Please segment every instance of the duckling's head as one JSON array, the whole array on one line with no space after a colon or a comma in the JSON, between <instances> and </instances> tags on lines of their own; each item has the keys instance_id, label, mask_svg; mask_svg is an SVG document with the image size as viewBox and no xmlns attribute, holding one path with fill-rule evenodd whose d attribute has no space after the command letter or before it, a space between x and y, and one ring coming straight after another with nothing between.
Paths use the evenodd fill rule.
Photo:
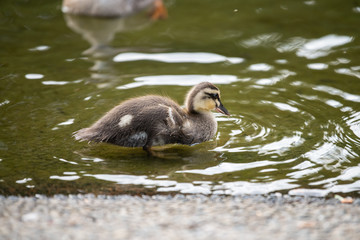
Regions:
<instances>
[{"instance_id":1,"label":"duckling's head","mask_svg":"<svg viewBox=\"0 0 360 240\"><path fill-rule=\"evenodd\" d=\"M221 113L229 116L230 115L228 111L221 102L220 97L220 90L214 85L208 82L203 82L198 84L191 89L187 95L185 103L188 113L201 113L208 112L212 110L215 110Z\"/></svg>"}]
</instances>

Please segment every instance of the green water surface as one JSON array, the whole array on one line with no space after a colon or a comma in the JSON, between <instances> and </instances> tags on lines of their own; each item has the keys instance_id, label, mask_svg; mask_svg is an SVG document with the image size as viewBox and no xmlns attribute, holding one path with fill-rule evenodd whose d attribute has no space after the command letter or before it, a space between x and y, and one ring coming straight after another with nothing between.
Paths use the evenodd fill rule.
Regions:
<instances>
[{"instance_id":1,"label":"green water surface","mask_svg":"<svg viewBox=\"0 0 360 240\"><path fill-rule=\"evenodd\" d=\"M238 0L215 1L205 0L165 0L170 18L160 21L149 21L146 11L130 18L108 20L66 16L61 11L61 1L35 0L2 0L0 4L0 195L20 195L70 193L116 194L123 193L147 194L172 192L214 194L264 194L279 192L300 195L327 196L337 194L360 196L360 2L329 0L252 1ZM149 157L140 149L130 149L104 144L78 143L72 137L72 133L91 124L113 107L125 99L146 94L167 95L182 104L185 95L191 86L202 81L211 81L221 89L223 103L232 114L228 117L215 113L219 126L215 140L193 146L174 146L158 149L159 157ZM138 60L131 59L128 53L137 53ZM161 61L155 57L162 53Z\"/></svg>"}]
</instances>

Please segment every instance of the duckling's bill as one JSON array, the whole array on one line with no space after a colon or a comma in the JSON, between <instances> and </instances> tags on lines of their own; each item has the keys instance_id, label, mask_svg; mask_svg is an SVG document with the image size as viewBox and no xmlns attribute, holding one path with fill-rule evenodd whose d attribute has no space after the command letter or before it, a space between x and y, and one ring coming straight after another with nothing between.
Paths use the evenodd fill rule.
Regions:
<instances>
[{"instance_id":1,"label":"duckling's bill","mask_svg":"<svg viewBox=\"0 0 360 240\"><path fill-rule=\"evenodd\" d=\"M216 111L220 113L225 115L230 116L230 114L226 108L225 108L221 102L220 101L220 105L214 109L216 110Z\"/></svg>"}]
</instances>

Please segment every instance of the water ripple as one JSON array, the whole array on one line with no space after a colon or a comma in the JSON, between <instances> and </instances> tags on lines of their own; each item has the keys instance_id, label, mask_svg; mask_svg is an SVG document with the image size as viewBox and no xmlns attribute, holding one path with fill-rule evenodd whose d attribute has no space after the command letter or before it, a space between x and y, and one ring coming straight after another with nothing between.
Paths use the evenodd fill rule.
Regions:
<instances>
[{"instance_id":1,"label":"water ripple","mask_svg":"<svg viewBox=\"0 0 360 240\"><path fill-rule=\"evenodd\" d=\"M214 75L165 75L145 76L134 78L135 82L116 87L119 89L128 89L135 88L143 86L166 85L188 86L192 86L201 82L209 81L215 84L227 84L235 82L240 81L236 76L232 75L218 75L212 74Z\"/></svg>"},{"instance_id":2,"label":"water ripple","mask_svg":"<svg viewBox=\"0 0 360 240\"><path fill-rule=\"evenodd\" d=\"M356 77L360 79L360 72L358 68L352 67L352 69L342 68L336 69L335 72L340 74L349 75L347 76L352 76Z\"/></svg>"},{"instance_id":3,"label":"water ripple","mask_svg":"<svg viewBox=\"0 0 360 240\"><path fill-rule=\"evenodd\" d=\"M224 173L241 171L245 170L250 169L261 167L274 165L287 163L292 161L293 160L289 160L287 161L282 162L270 161L261 161L246 163L231 163L225 162L213 167L211 167L204 169L200 169L184 170L178 171L175 173L190 173L194 174L211 175L220 174Z\"/></svg>"},{"instance_id":4,"label":"water ripple","mask_svg":"<svg viewBox=\"0 0 360 240\"><path fill-rule=\"evenodd\" d=\"M333 48L347 44L354 40L352 39L354 38L347 36L341 36L332 34L316 39L314 39L310 40L306 43L298 50L296 54L301 57L305 57L309 59L315 59L321 57L327 56L331 53Z\"/></svg>"},{"instance_id":5,"label":"water ripple","mask_svg":"<svg viewBox=\"0 0 360 240\"><path fill-rule=\"evenodd\" d=\"M118 184L133 184L137 185L156 186L163 187L172 186L176 185L176 181L166 180L154 180L147 178L149 177L144 175L138 176L134 175L118 174L84 174L84 176L93 177L97 179L113 182L115 182Z\"/></svg>"},{"instance_id":6,"label":"water ripple","mask_svg":"<svg viewBox=\"0 0 360 240\"><path fill-rule=\"evenodd\" d=\"M319 86L313 86L313 89L317 91L322 91L320 92L328 93L332 95L339 96L343 98L345 100L356 102L360 102L360 95L351 94L343 91L339 89L337 89L333 87L321 85L317 85Z\"/></svg>"},{"instance_id":7,"label":"water ripple","mask_svg":"<svg viewBox=\"0 0 360 240\"><path fill-rule=\"evenodd\" d=\"M243 58L235 57L226 57L218 54L202 52L184 52L162 53L138 53L131 52L127 53L120 53L112 59L116 62L124 62L145 60L156 61L168 63L201 63L205 64L212 63L223 62L227 61L233 64L238 64L243 62L244 60Z\"/></svg>"},{"instance_id":8,"label":"water ripple","mask_svg":"<svg viewBox=\"0 0 360 240\"><path fill-rule=\"evenodd\" d=\"M242 194L266 194L272 192L291 189L300 186L297 184L293 184L294 180L284 179L280 180L277 180L268 182L256 183L249 182L243 181L227 182L217 186L213 188L215 194L241 195Z\"/></svg>"}]
</instances>

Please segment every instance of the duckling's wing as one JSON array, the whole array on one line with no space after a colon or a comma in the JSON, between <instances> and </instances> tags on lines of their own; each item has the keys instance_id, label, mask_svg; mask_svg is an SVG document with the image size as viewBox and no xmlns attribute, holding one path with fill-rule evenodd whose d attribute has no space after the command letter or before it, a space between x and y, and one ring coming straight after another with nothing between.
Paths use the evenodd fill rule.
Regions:
<instances>
[{"instance_id":1,"label":"duckling's wing","mask_svg":"<svg viewBox=\"0 0 360 240\"><path fill-rule=\"evenodd\" d=\"M116 110L112 110L90 128L80 130L76 133L75 137L85 140L100 142L105 142L127 147L140 147L166 144L170 143L174 143L169 136L174 136L181 121L180 117L177 113L172 114L172 110L168 106L161 104L144 104L141 100L143 99L137 99L140 101L132 102L131 108L127 107L127 105L122 105Z\"/></svg>"},{"instance_id":2,"label":"duckling's wing","mask_svg":"<svg viewBox=\"0 0 360 240\"><path fill-rule=\"evenodd\" d=\"M153 116L152 118L153 120L151 126L151 135L149 135L148 144L149 146L171 144L185 144L190 145L193 139L192 136L187 135L183 130L184 128L184 123L188 121L187 115L184 110L177 105L168 104L170 105L162 105L155 108L154 109L150 108L148 110L148 114Z\"/></svg>"}]
</instances>

